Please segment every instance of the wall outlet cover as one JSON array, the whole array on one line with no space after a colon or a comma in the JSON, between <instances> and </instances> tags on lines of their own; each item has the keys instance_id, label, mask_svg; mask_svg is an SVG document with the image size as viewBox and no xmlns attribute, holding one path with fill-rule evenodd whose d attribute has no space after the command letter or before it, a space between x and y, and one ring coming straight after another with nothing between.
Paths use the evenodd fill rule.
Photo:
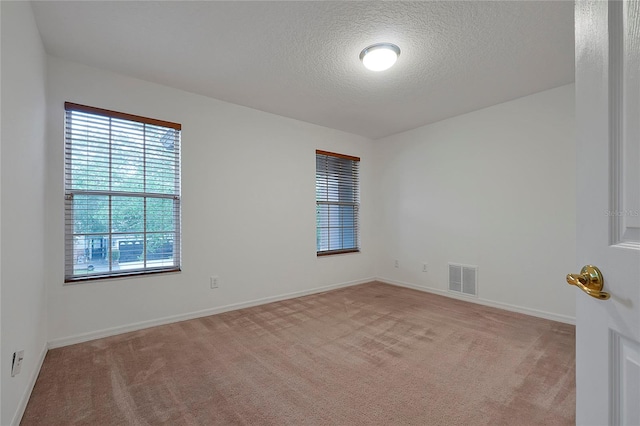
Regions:
<instances>
[{"instance_id":1,"label":"wall outlet cover","mask_svg":"<svg viewBox=\"0 0 640 426\"><path fill-rule=\"evenodd\" d=\"M217 276L211 276L210 279L210 288L213 289L218 288L219 284L219 277Z\"/></svg>"},{"instance_id":2,"label":"wall outlet cover","mask_svg":"<svg viewBox=\"0 0 640 426\"><path fill-rule=\"evenodd\" d=\"M14 352L12 360L12 364L11 375L13 377L20 373L21 369L22 362L24 358L24 350L20 350L22 351Z\"/></svg>"}]
</instances>

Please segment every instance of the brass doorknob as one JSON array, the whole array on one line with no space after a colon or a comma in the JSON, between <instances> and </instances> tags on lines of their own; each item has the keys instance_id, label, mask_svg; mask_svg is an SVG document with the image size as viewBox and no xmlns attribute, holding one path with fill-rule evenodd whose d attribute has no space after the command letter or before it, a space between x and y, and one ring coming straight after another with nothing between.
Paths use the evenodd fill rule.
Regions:
<instances>
[{"instance_id":1,"label":"brass doorknob","mask_svg":"<svg viewBox=\"0 0 640 426\"><path fill-rule=\"evenodd\" d=\"M601 291L604 284L604 280L601 271L596 266L590 265L586 265L582 269L580 274L568 274L566 278L567 283L578 287L592 297L602 300L606 300L610 298L610 294L606 292Z\"/></svg>"}]
</instances>

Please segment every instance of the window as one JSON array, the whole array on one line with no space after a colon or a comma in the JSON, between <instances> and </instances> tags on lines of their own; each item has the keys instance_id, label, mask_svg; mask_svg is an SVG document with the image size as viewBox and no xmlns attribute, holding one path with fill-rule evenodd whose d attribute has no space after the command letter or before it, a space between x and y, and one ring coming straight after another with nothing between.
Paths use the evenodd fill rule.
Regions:
<instances>
[{"instance_id":1,"label":"window","mask_svg":"<svg viewBox=\"0 0 640 426\"><path fill-rule=\"evenodd\" d=\"M316 150L316 221L317 255L324 255L354 252L358 252L360 247L359 234L359 158L350 156Z\"/></svg>"},{"instance_id":2,"label":"window","mask_svg":"<svg viewBox=\"0 0 640 426\"><path fill-rule=\"evenodd\" d=\"M179 150L181 125L67 102L65 106L65 282L91 279L180 270L180 157Z\"/></svg>"}]
</instances>

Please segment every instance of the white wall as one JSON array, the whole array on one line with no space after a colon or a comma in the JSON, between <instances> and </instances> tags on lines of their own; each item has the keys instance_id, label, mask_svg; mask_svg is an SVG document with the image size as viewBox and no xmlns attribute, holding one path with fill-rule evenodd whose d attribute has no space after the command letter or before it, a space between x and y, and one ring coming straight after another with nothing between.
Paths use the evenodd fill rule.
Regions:
<instances>
[{"instance_id":1,"label":"white wall","mask_svg":"<svg viewBox=\"0 0 640 426\"><path fill-rule=\"evenodd\" d=\"M478 293L479 301L571 322L575 315L575 291L564 282L564 276L575 267L575 184L574 85L567 85L375 141L374 166L377 189L377 228L381 231L377 276L389 281L443 291L447 290L448 262L478 265ZM428 273L422 272L422 261L428 264ZM394 259L399 259L399 268L394 267Z\"/></svg>"},{"instance_id":2,"label":"white wall","mask_svg":"<svg viewBox=\"0 0 640 426\"><path fill-rule=\"evenodd\" d=\"M45 168L45 55L29 2L1 2L1 49L2 53L1 76L2 95L1 162L1 279L1 411L0 424L8 425L19 420L39 369L46 345L44 265L45 230L44 225L45 199L44 190ZM20 375L10 377L12 353L23 349L25 356Z\"/></svg>"},{"instance_id":3,"label":"white wall","mask_svg":"<svg viewBox=\"0 0 640 426\"><path fill-rule=\"evenodd\" d=\"M262 112L50 57L48 61L48 151L47 216L48 336L55 346L109 332L121 331L129 325L281 295L345 283L366 281L374 277L373 223L372 148L370 141L365 138ZM182 123L182 243L183 269L181 273L131 279L107 280L64 286L63 236L63 126L65 101ZM315 149L330 150L361 157L362 225L362 253L318 258L315 251ZM220 289L209 290L209 275L220 277Z\"/></svg>"}]
</instances>

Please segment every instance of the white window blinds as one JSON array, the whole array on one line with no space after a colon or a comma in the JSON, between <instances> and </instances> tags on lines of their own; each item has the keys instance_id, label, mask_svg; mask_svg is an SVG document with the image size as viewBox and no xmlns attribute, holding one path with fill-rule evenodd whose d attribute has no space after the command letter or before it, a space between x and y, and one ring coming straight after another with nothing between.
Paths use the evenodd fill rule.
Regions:
<instances>
[{"instance_id":1,"label":"white window blinds","mask_svg":"<svg viewBox=\"0 0 640 426\"><path fill-rule=\"evenodd\" d=\"M322 255L355 252L360 250L359 225L359 158L340 154L316 150L316 232L317 254Z\"/></svg>"},{"instance_id":2,"label":"white window blinds","mask_svg":"<svg viewBox=\"0 0 640 426\"><path fill-rule=\"evenodd\" d=\"M176 271L180 269L180 124L168 122L85 106L66 102L65 106L66 114L65 147L65 282L156 272Z\"/></svg>"}]
</instances>

